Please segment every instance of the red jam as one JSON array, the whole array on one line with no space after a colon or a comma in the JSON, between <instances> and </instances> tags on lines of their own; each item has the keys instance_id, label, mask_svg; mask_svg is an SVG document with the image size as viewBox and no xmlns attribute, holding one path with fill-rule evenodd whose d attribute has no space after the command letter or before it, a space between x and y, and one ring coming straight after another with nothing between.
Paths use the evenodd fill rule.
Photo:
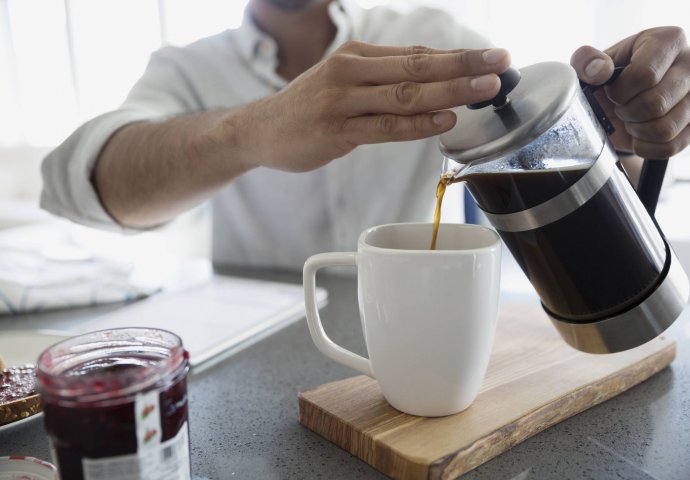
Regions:
<instances>
[{"instance_id":1,"label":"red jam","mask_svg":"<svg viewBox=\"0 0 690 480\"><path fill-rule=\"evenodd\" d=\"M117 478L115 472L136 471L147 466L141 452L155 450L157 443L162 448L169 444L175 447L176 455L186 455L188 458L177 458L176 466L166 465L159 468L183 468L187 470L178 478L186 478L189 474L189 454L187 431L188 414L186 380L188 369L188 357L178 336L166 331L138 328L130 328L97 332L73 338L55 345L44 352L39 359L37 374L44 409L46 425L61 478L79 480L85 478L85 471L90 465L105 478ZM144 406L140 403L157 398L157 402ZM145 478L141 474L125 478ZM151 412L155 417L144 420ZM119 457L111 462L110 457Z\"/></svg>"}]
</instances>

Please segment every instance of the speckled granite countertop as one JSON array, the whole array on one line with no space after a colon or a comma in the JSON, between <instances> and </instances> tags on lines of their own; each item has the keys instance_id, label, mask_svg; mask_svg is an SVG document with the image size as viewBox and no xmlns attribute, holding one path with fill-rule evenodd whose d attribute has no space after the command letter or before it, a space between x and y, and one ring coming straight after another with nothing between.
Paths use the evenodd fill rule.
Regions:
<instances>
[{"instance_id":1,"label":"speckled granite countertop","mask_svg":"<svg viewBox=\"0 0 690 480\"><path fill-rule=\"evenodd\" d=\"M193 474L195 479L372 479L386 477L364 463L298 424L297 393L324 383L354 375L352 371L323 357L312 344L305 321L301 320L250 346L216 366L189 379L190 417ZM565 421L531 438L465 475L462 479L667 479L688 480L690 476L690 309L686 308L682 316L668 332L678 340L677 358L670 367L621 395ZM365 349L357 313L356 282L351 278L333 275L321 275L318 282L330 292L330 304L322 311L325 328L335 342L361 354ZM37 421L0 433L0 455L29 455L50 460L48 443L42 421ZM42 326L58 316L64 321L64 313L0 320L1 328L28 328ZM227 273L300 283L299 273L270 273L232 271ZM690 243L678 254L689 270ZM534 299L528 296L504 296L503 300ZM78 311L71 316L89 315L89 311Z\"/></svg>"}]
</instances>

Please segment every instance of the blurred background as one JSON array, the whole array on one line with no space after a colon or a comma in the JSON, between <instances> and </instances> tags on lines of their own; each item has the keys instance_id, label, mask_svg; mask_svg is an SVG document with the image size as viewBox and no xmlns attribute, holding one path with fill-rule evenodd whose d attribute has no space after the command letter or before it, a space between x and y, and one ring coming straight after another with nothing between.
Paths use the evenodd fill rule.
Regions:
<instances>
[{"instance_id":1,"label":"blurred background","mask_svg":"<svg viewBox=\"0 0 690 480\"><path fill-rule=\"evenodd\" d=\"M59 143L82 122L100 113L117 107L144 69L150 53L164 44L183 45L196 39L239 26L247 0L0 0L0 228L34 221L43 217L35 208L40 189L40 161L47 151ZM422 4L448 10L460 21L485 34L497 45L509 48L517 66L548 60L568 61L572 51L584 43L604 48L620 39L650 26L678 25L690 32L690 4L676 0L581 0L577 1L531 0L357 0L363 8L385 4L405 11ZM673 177L680 183L690 180L690 154L685 153L671 166ZM665 230L685 232L683 217L660 210ZM187 246L203 254L207 240L199 238L197 229L195 239ZM673 204L686 204L690 199L686 189L675 194ZM670 193L661 200L668 203Z\"/></svg>"}]
</instances>

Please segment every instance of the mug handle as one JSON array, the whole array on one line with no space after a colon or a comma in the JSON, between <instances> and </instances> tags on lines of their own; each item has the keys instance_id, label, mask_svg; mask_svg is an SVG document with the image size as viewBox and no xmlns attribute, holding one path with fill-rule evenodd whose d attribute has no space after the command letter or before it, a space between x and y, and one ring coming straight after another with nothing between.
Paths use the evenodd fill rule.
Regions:
<instances>
[{"instance_id":1,"label":"mug handle","mask_svg":"<svg viewBox=\"0 0 690 480\"><path fill-rule=\"evenodd\" d=\"M334 252L314 255L307 259L303 271L303 281L305 300L306 317L310 333L313 341L321 353L337 362L354 369L374 378L373 371L369 360L346 349L334 343L327 335L323 327L319 314L316 299L316 289L315 278L317 270L329 266L356 266L356 252Z\"/></svg>"}]
</instances>

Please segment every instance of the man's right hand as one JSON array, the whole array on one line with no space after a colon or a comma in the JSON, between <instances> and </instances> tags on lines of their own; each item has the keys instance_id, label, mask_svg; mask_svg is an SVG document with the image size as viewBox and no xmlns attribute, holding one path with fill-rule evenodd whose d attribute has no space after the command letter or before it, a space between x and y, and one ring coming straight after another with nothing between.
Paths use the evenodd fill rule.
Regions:
<instances>
[{"instance_id":1,"label":"man's right hand","mask_svg":"<svg viewBox=\"0 0 690 480\"><path fill-rule=\"evenodd\" d=\"M494 98L500 87L499 74L506 70L510 63L509 53L502 49L476 50L435 50L424 47L399 47L377 46L359 42L347 42L333 54L298 77L279 93L230 112L218 123L212 135L218 146L228 141L236 152L239 145L245 169L261 166L296 172L312 170L346 154L359 145L418 139L440 134L452 128L456 120L455 115L446 109Z\"/></svg>"}]
</instances>

